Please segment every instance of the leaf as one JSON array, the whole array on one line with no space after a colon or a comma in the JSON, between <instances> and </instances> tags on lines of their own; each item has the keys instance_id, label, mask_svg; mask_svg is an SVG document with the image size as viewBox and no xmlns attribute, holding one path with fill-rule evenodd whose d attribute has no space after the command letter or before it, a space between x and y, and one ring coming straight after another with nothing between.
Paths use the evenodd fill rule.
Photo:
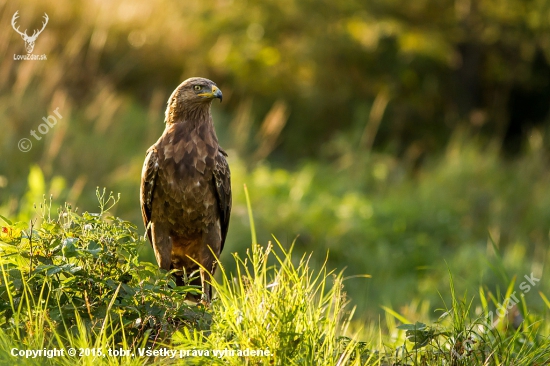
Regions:
<instances>
[{"instance_id":1,"label":"leaf","mask_svg":"<svg viewBox=\"0 0 550 366\"><path fill-rule=\"evenodd\" d=\"M404 324L397 326L398 329L405 330L422 330L426 328L426 324L418 322L414 323L416 324Z\"/></svg>"},{"instance_id":2,"label":"leaf","mask_svg":"<svg viewBox=\"0 0 550 366\"><path fill-rule=\"evenodd\" d=\"M71 287L75 286L76 288L76 285L72 285L76 282L80 280L77 277L73 276L66 278L61 281L62 287Z\"/></svg>"},{"instance_id":3,"label":"leaf","mask_svg":"<svg viewBox=\"0 0 550 366\"><path fill-rule=\"evenodd\" d=\"M12 225L13 225L11 221L5 217L1 215L0 214L0 218L7 224L11 226Z\"/></svg>"},{"instance_id":4,"label":"leaf","mask_svg":"<svg viewBox=\"0 0 550 366\"><path fill-rule=\"evenodd\" d=\"M404 324L398 327L400 329L406 330L406 339L414 343L415 343L413 349L418 349L423 347L427 345L433 339L437 336L433 330L425 324L420 322L416 322L415 324Z\"/></svg>"},{"instance_id":5,"label":"leaf","mask_svg":"<svg viewBox=\"0 0 550 366\"><path fill-rule=\"evenodd\" d=\"M8 271L8 275L12 278L21 279L22 277L22 276L21 272L19 268L10 268Z\"/></svg>"},{"instance_id":6,"label":"leaf","mask_svg":"<svg viewBox=\"0 0 550 366\"><path fill-rule=\"evenodd\" d=\"M42 229L47 232L51 233L55 233L59 227L56 223L52 222L43 222L41 226Z\"/></svg>"},{"instance_id":7,"label":"leaf","mask_svg":"<svg viewBox=\"0 0 550 366\"><path fill-rule=\"evenodd\" d=\"M62 244L62 252L65 257L72 257L76 255L76 250L75 243L79 240L76 238L72 238L72 237L64 240Z\"/></svg>"},{"instance_id":8,"label":"leaf","mask_svg":"<svg viewBox=\"0 0 550 366\"><path fill-rule=\"evenodd\" d=\"M20 221L15 223L14 222L12 229L22 230L26 230L28 227L28 223Z\"/></svg>"},{"instance_id":9,"label":"leaf","mask_svg":"<svg viewBox=\"0 0 550 366\"><path fill-rule=\"evenodd\" d=\"M83 268L81 266L77 266L73 264L70 264L70 267L64 268L64 271L66 271L74 275L76 275L83 272ZM64 266L65 267L68 265Z\"/></svg>"},{"instance_id":10,"label":"leaf","mask_svg":"<svg viewBox=\"0 0 550 366\"><path fill-rule=\"evenodd\" d=\"M63 271L63 268L55 265L48 265L42 264L37 266L33 272L33 274L39 273L42 272L46 272L46 275L49 276L53 275L62 271Z\"/></svg>"},{"instance_id":11,"label":"leaf","mask_svg":"<svg viewBox=\"0 0 550 366\"><path fill-rule=\"evenodd\" d=\"M122 290L127 294L131 296L135 295L136 291L131 287L124 283L121 283Z\"/></svg>"},{"instance_id":12,"label":"leaf","mask_svg":"<svg viewBox=\"0 0 550 366\"><path fill-rule=\"evenodd\" d=\"M104 249L95 241L93 240L89 242L87 247L88 248L79 250L79 252L84 253L90 254L95 258L97 258L102 251Z\"/></svg>"}]
</instances>

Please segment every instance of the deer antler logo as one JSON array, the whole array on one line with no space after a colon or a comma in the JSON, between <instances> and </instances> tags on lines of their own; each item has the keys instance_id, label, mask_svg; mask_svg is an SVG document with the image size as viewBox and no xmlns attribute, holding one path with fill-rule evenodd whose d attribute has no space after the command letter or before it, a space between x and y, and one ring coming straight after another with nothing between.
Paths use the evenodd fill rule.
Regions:
<instances>
[{"instance_id":1,"label":"deer antler logo","mask_svg":"<svg viewBox=\"0 0 550 366\"><path fill-rule=\"evenodd\" d=\"M13 28L17 33L21 35L25 43L25 47L28 53L32 53L35 45L35 42L38 36L43 31L47 24L49 19L47 14L45 13L44 17L45 21L43 22L42 29L38 30L34 30L32 36L27 36L27 29L23 32L19 31L19 27L16 27L16 21L19 16L17 10L16 13L13 15L11 23Z\"/></svg>"}]
</instances>

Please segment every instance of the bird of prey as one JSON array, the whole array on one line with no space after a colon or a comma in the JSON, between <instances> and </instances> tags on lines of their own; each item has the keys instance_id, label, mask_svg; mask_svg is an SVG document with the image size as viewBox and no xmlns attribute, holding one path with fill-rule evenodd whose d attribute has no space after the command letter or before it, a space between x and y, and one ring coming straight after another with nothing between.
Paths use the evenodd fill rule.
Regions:
<instances>
[{"instance_id":1,"label":"bird of prey","mask_svg":"<svg viewBox=\"0 0 550 366\"><path fill-rule=\"evenodd\" d=\"M211 103L216 98L222 99L222 93L215 83L205 78L194 77L186 80L177 87L169 98L165 116L165 130L156 143L147 150L141 177L140 200L143 220L159 266L166 270L176 269L181 271L175 273L177 285L185 285L184 277L198 270L201 275L189 284L202 286L203 300L208 303L211 299L212 291L210 285L206 282L205 273L197 263L201 264L212 276L216 268L216 259L222 251L228 230L232 200L231 195L230 172L226 157L226 152L219 146L210 110ZM188 296L197 301L196 297Z\"/></svg>"}]
</instances>

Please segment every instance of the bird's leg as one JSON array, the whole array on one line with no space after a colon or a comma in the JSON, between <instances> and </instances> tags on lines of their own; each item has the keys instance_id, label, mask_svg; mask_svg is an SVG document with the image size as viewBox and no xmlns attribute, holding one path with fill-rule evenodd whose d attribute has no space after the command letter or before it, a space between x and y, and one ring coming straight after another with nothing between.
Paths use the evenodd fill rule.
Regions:
<instances>
[{"instance_id":1,"label":"bird's leg","mask_svg":"<svg viewBox=\"0 0 550 366\"><path fill-rule=\"evenodd\" d=\"M212 224L203 232L202 239L203 243L204 243L199 252L198 262L202 264L200 270L201 282L203 293L202 299L208 303L210 303L212 295L212 288L210 283L213 279L214 262L221 251L221 240L219 224Z\"/></svg>"},{"instance_id":2,"label":"bird's leg","mask_svg":"<svg viewBox=\"0 0 550 366\"><path fill-rule=\"evenodd\" d=\"M200 268L200 275L202 290L203 293L201 297L201 302L205 305L209 305L211 301L210 297L211 291L211 285L207 282L205 278L206 274L204 268Z\"/></svg>"}]
</instances>

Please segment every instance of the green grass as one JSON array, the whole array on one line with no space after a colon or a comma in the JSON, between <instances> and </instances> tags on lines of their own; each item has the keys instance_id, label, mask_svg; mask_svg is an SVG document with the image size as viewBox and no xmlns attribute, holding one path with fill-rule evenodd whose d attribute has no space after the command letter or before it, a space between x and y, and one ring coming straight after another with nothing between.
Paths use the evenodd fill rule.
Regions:
<instances>
[{"instance_id":1,"label":"green grass","mask_svg":"<svg viewBox=\"0 0 550 366\"><path fill-rule=\"evenodd\" d=\"M43 201L38 220L29 229L25 223L13 223L4 217L0 247L0 363L39 365L141 365L145 364L264 365L514 365L548 364L550 357L549 327L541 315L532 313L523 294L525 286L518 285L522 278L512 278L504 293L486 292L482 285L478 296L458 296L451 277L448 305L444 300L440 316L425 323L411 321L404 315L389 308L384 322L374 319L367 322L354 319L354 308L346 294L344 271L328 270L326 263L315 270L310 265L311 255L298 254L293 246L287 249L276 240L263 246L256 243L255 234L244 258L234 252L234 274L223 265L212 284L216 295L210 307L189 305L184 300L186 292L199 290L189 287L176 287L170 275L139 259L137 248L143 239L132 224L109 215L108 210L118 201L115 196L97 191L100 207L98 214L78 213L65 206L52 216L51 202ZM64 357L14 358L11 354L13 348L20 350L64 349ZM515 330L509 320L512 306L524 320ZM77 356L67 356L70 347L77 349ZM112 353L121 349L129 354L121 356ZM176 353L173 358L165 354L166 350Z\"/></svg>"}]
</instances>

